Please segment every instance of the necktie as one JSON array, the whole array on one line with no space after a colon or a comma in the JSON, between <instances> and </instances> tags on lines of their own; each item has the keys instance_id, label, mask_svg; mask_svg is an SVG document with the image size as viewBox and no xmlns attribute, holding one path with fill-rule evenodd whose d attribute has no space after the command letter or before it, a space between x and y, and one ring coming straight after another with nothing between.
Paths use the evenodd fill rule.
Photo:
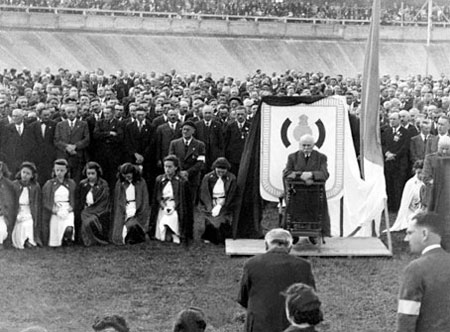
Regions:
<instances>
[{"instance_id":1,"label":"necktie","mask_svg":"<svg viewBox=\"0 0 450 332\"><path fill-rule=\"evenodd\" d=\"M305 162L308 163L310 157L309 154L305 154Z\"/></svg>"},{"instance_id":2,"label":"necktie","mask_svg":"<svg viewBox=\"0 0 450 332\"><path fill-rule=\"evenodd\" d=\"M140 121L138 121L138 128L139 132L141 132L142 126L142 122Z\"/></svg>"},{"instance_id":3,"label":"necktie","mask_svg":"<svg viewBox=\"0 0 450 332\"><path fill-rule=\"evenodd\" d=\"M185 141L185 155L187 153L189 146L189 145L187 141Z\"/></svg>"},{"instance_id":4,"label":"necktie","mask_svg":"<svg viewBox=\"0 0 450 332\"><path fill-rule=\"evenodd\" d=\"M74 122L72 121L69 122L70 128L71 132L72 131L74 127Z\"/></svg>"},{"instance_id":5,"label":"necktie","mask_svg":"<svg viewBox=\"0 0 450 332\"><path fill-rule=\"evenodd\" d=\"M22 135L22 126L18 126L17 129L20 136Z\"/></svg>"},{"instance_id":6,"label":"necktie","mask_svg":"<svg viewBox=\"0 0 450 332\"><path fill-rule=\"evenodd\" d=\"M428 138L429 137L425 136L424 141L424 155L426 150L427 144Z\"/></svg>"}]
</instances>

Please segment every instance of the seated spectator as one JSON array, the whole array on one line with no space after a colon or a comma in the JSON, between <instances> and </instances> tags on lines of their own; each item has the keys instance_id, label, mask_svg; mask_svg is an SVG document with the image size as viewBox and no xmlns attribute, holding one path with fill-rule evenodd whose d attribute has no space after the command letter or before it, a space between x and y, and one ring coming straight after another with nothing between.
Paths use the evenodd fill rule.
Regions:
<instances>
[{"instance_id":1,"label":"seated spectator","mask_svg":"<svg viewBox=\"0 0 450 332\"><path fill-rule=\"evenodd\" d=\"M80 220L80 234L81 242L86 246L90 246L96 244L107 244L108 240L110 221L110 199L108 183L102 177L102 169L98 163L94 162L88 162L85 167L83 173L86 178L81 181L77 189L77 197L78 207L77 216Z\"/></svg>"},{"instance_id":2,"label":"seated spectator","mask_svg":"<svg viewBox=\"0 0 450 332\"><path fill-rule=\"evenodd\" d=\"M94 331L113 332L129 332L130 330L124 318L118 315L114 315L110 316L107 316L101 319L96 319L96 320L92 327Z\"/></svg>"},{"instance_id":3,"label":"seated spectator","mask_svg":"<svg viewBox=\"0 0 450 332\"><path fill-rule=\"evenodd\" d=\"M313 332L317 331L313 328L323 320L323 314L320 308L321 304L313 288L303 283L296 283L289 287L284 294L286 297L286 315L291 325L283 332Z\"/></svg>"},{"instance_id":4,"label":"seated spectator","mask_svg":"<svg viewBox=\"0 0 450 332\"><path fill-rule=\"evenodd\" d=\"M207 325L205 316L202 310L194 307L189 308L184 310L180 312L177 316L173 332L204 332Z\"/></svg>"}]
</instances>

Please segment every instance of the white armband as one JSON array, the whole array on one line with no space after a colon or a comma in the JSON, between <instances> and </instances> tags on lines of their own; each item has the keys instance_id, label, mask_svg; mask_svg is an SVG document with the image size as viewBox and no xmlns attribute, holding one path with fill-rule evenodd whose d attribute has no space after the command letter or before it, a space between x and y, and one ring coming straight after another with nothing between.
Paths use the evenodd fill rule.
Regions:
<instances>
[{"instance_id":1,"label":"white armband","mask_svg":"<svg viewBox=\"0 0 450 332\"><path fill-rule=\"evenodd\" d=\"M197 158L198 162L199 161L205 162L205 155L199 155Z\"/></svg>"}]
</instances>

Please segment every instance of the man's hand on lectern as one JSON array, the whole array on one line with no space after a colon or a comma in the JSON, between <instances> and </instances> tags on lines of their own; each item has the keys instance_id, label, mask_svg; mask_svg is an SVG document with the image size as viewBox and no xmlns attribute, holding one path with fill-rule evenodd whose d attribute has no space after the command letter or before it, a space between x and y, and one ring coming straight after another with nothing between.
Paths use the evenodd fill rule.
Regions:
<instances>
[{"instance_id":1,"label":"man's hand on lectern","mask_svg":"<svg viewBox=\"0 0 450 332\"><path fill-rule=\"evenodd\" d=\"M311 181L311 183L313 179L313 175L312 172L303 172L301 175L300 179L306 182Z\"/></svg>"}]
</instances>

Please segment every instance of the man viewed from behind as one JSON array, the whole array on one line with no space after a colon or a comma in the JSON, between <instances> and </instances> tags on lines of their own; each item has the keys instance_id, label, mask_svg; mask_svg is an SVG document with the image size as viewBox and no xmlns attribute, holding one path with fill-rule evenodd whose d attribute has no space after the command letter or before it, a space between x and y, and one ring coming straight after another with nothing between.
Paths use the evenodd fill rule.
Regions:
<instances>
[{"instance_id":1,"label":"man viewed from behind","mask_svg":"<svg viewBox=\"0 0 450 332\"><path fill-rule=\"evenodd\" d=\"M440 216L434 213L420 213L413 219L408 227L405 239L409 244L411 252L422 256L411 262L404 270L399 296L397 327L397 332L426 332L430 331L437 332L445 332L450 331L450 298L449 294L450 286L450 255L442 249L441 244L444 222Z\"/></svg>"},{"instance_id":2,"label":"man viewed from behind","mask_svg":"<svg viewBox=\"0 0 450 332\"><path fill-rule=\"evenodd\" d=\"M315 288L315 283L310 263L303 259L289 254L292 247L293 241L291 234L287 231L283 229L277 228L268 232L265 237L266 253L254 257L248 260L244 266L238 301L247 311L245 332L267 332L282 331L288 327L289 323L286 317L284 299L281 293L294 283L303 283Z\"/></svg>"}]
</instances>

